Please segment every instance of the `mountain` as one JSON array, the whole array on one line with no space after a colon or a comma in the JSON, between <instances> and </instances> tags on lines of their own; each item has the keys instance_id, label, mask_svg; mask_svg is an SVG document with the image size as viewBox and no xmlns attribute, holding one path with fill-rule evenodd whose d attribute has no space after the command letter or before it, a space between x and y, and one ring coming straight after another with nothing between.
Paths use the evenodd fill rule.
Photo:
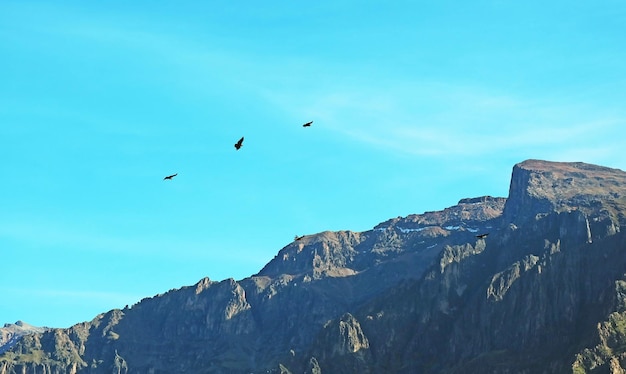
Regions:
<instances>
[{"instance_id":1,"label":"mountain","mask_svg":"<svg viewBox=\"0 0 626 374\"><path fill-rule=\"evenodd\" d=\"M196 284L142 300L129 308L113 310L66 329L52 329L23 336L0 356L0 374L25 373L317 373L625 373L626 363L626 239L622 230L626 223L626 172L584 163L562 163L528 160L514 166L508 198L484 197L465 199L445 210L389 219L366 232L324 232L304 237L284 247L258 274L239 281L202 279Z\"/></svg>"},{"instance_id":2,"label":"mountain","mask_svg":"<svg viewBox=\"0 0 626 374\"><path fill-rule=\"evenodd\" d=\"M6 323L0 330L0 353L2 353L9 349L19 341L22 336L34 333L41 333L46 332L47 328L33 326L22 321L18 321L13 324Z\"/></svg>"}]
</instances>

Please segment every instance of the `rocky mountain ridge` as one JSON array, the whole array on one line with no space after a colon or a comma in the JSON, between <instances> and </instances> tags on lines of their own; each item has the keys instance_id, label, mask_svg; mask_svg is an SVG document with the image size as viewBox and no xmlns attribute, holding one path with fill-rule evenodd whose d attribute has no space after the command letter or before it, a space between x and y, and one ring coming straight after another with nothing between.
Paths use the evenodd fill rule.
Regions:
<instances>
[{"instance_id":1,"label":"rocky mountain ridge","mask_svg":"<svg viewBox=\"0 0 626 374\"><path fill-rule=\"evenodd\" d=\"M560 163L530 160L514 165L508 198L483 197L461 200L455 207L388 220L365 232L326 232L307 236L286 246L257 274L245 279L216 282L206 278L192 286L145 299L129 308L110 311L68 329L56 329L24 336L0 356L0 373L247 373L252 372L301 373L380 373L508 373L619 372L626 367L626 244L624 233L626 207L626 172L583 163Z\"/></svg>"},{"instance_id":2,"label":"rocky mountain ridge","mask_svg":"<svg viewBox=\"0 0 626 374\"><path fill-rule=\"evenodd\" d=\"M15 323L6 323L0 330L0 353L3 353L17 343L22 336L34 333L43 333L48 329L44 327L37 327L26 323L22 321L18 321Z\"/></svg>"}]
</instances>

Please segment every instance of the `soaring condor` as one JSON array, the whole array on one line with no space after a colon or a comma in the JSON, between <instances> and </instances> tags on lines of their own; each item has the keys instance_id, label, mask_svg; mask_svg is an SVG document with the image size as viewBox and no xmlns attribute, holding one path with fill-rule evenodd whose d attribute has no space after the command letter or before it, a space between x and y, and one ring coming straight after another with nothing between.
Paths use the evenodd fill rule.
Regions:
<instances>
[{"instance_id":1,"label":"soaring condor","mask_svg":"<svg viewBox=\"0 0 626 374\"><path fill-rule=\"evenodd\" d=\"M242 146L244 139L244 137L243 137L236 142L238 143L235 143L234 148L235 146L236 150L239 150Z\"/></svg>"}]
</instances>

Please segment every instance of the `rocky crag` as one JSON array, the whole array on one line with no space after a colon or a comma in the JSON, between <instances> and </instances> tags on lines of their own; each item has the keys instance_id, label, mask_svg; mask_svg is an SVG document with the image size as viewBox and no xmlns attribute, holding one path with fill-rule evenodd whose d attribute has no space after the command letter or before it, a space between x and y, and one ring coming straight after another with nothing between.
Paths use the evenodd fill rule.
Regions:
<instances>
[{"instance_id":1,"label":"rocky crag","mask_svg":"<svg viewBox=\"0 0 626 374\"><path fill-rule=\"evenodd\" d=\"M10 323L5 324L0 330L0 353L2 353L9 349L14 345L20 340L22 336L34 333L43 333L48 329L44 327L39 327L33 326L22 321L18 321L14 324Z\"/></svg>"},{"instance_id":2,"label":"rocky crag","mask_svg":"<svg viewBox=\"0 0 626 374\"><path fill-rule=\"evenodd\" d=\"M286 246L257 274L246 279L215 282L205 278L196 284L143 300L129 308L113 310L67 329L52 329L20 336L0 356L0 374L27 373L371 373L625 373L626 364L626 239L623 232L626 221L626 172L583 163L559 163L530 160L514 165L508 198L485 197L462 200L455 206L439 211L390 219L365 232L326 232L307 236Z\"/></svg>"}]
</instances>

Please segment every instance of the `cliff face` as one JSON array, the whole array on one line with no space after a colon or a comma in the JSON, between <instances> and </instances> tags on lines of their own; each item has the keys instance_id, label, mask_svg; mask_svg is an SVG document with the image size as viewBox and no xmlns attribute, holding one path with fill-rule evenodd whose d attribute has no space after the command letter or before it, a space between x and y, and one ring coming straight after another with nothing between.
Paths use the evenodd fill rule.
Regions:
<instances>
[{"instance_id":1,"label":"cliff face","mask_svg":"<svg viewBox=\"0 0 626 374\"><path fill-rule=\"evenodd\" d=\"M508 199L488 197L461 200L456 206L439 211L391 219L366 232L328 232L307 236L286 246L257 274L245 279L214 282L206 278L195 285L148 298L125 310L114 310L67 329L55 329L23 336L0 357L0 373L234 373L265 372L288 373L387 372L410 373L508 373L619 372L626 367L626 243L622 230L626 222L626 172L582 163L558 163L530 160L514 166Z\"/></svg>"},{"instance_id":2,"label":"cliff face","mask_svg":"<svg viewBox=\"0 0 626 374\"><path fill-rule=\"evenodd\" d=\"M0 328L0 353L2 353L9 349L14 345L20 340L22 336L34 333L42 333L46 331L46 328L32 326L22 321L18 321L14 324L5 324L4 327Z\"/></svg>"},{"instance_id":3,"label":"cliff face","mask_svg":"<svg viewBox=\"0 0 626 374\"><path fill-rule=\"evenodd\" d=\"M600 220L608 217L616 224L626 225L624 213L626 206L626 198L624 194L624 173L620 170L582 163L559 163L534 160L529 160L514 166L510 189L508 203L505 212L505 220L515 223L548 213L578 210L587 215L593 215L595 219Z\"/></svg>"}]
</instances>

